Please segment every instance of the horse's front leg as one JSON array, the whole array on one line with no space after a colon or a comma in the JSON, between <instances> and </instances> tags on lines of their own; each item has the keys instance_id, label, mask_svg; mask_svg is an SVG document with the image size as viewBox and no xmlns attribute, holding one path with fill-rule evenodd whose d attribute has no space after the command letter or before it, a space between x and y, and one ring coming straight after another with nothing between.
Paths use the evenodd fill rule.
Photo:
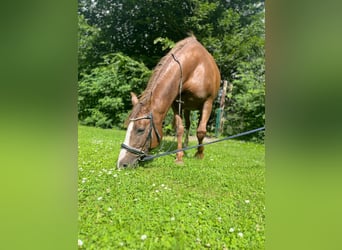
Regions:
<instances>
[{"instance_id":1,"label":"horse's front leg","mask_svg":"<svg viewBox=\"0 0 342 250\"><path fill-rule=\"evenodd\" d=\"M197 130L197 134L198 144L202 144L207 131L206 128L207 123L210 117L211 112L212 108L212 100L207 100L204 104L202 110L202 112L200 116L199 124ZM204 146L199 146L201 147L198 147L195 157L201 159L204 157L204 152L203 154L204 148Z\"/></svg>"},{"instance_id":2,"label":"horse's front leg","mask_svg":"<svg viewBox=\"0 0 342 250\"><path fill-rule=\"evenodd\" d=\"M184 128L181 115L180 116L176 110L174 110L174 119L176 131L177 143L177 149L181 149L182 147L182 139L184 132ZM183 160L184 152L182 151L176 153L176 163L183 163Z\"/></svg>"}]
</instances>

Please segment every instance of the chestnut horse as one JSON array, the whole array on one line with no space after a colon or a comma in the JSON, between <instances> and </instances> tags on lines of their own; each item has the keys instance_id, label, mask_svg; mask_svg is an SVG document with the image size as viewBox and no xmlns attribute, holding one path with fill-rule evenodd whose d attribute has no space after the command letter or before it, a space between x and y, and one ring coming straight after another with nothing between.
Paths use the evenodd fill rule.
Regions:
<instances>
[{"instance_id":1,"label":"chestnut horse","mask_svg":"<svg viewBox=\"0 0 342 250\"><path fill-rule=\"evenodd\" d=\"M159 145L163 135L162 127L163 121L170 107L173 109L177 140L177 148L182 149L182 139L184 132L184 128L182 120L182 114L184 113L186 133L184 144L188 144L188 136L190 125L190 110L201 110L198 124L197 133L198 143L201 144L206 134L206 126L211 113L213 102L217 95L220 84L220 73L216 64L213 58L210 54L197 40L193 35L177 43L174 47L167 55L163 57L154 70L146 88L139 99L133 92L131 95L133 109L128 119L128 125L125 140L123 144L118 158L117 167L120 168L134 165L139 160L146 156L149 150L154 148ZM181 164L184 153L185 152L181 151L176 154L176 162ZM204 147L202 146L197 149L196 158L203 158L203 153Z\"/></svg>"}]
</instances>

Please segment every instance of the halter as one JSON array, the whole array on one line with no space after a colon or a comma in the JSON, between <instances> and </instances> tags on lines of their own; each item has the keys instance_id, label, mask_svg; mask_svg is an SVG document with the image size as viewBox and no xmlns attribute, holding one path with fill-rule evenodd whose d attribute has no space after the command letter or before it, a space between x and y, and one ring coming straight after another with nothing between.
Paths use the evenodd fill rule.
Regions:
<instances>
[{"instance_id":1,"label":"halter","mask_svg":"<svg viewBox=\"0 0 342 250\"><path fill-rule=\"evenodd\" d=\"M150 114L136 118L130 119L130 121L136 121L144 119L149 119L150 121L150 126L147 138L145 142L141 148L144 148L148 140L149 142L150 140L150 148L151 146L152 131L153 129L157 137L158 143L160 143L161 139L161 137L153 121L153 117L152 112ZM139 160L141 160L145 157L149 155L148 154L144 152L144 151L130 146L123 143L121 144L121 148L125 149L129 152L131 153L139 156Z\"/></svg>"}]
</instances>

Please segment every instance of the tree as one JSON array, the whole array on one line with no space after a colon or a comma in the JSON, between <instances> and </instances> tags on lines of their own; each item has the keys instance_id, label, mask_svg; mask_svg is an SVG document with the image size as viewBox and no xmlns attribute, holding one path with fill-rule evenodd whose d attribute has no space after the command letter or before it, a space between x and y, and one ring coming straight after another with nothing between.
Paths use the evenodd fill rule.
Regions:
<instances>
[{"instance_id":1,"label":"tree","mask_svg":"<svg viewBox=\"0 0 342 250\"><path fill-rule=\"evenodd\" d=\"M100 29L89 25L82 14L78 14L78 67L79 79L82 73L89 73L91 69L95 67L99 61L100 53L96 49L96 45L99 41Z\"/></svg>"},{"instance_id":2,"label":"tree","mask_svg":"<svg viewBox=\"0 0 342 250\"><path fill-rule=\"evenodd\" d=\"M244 62L240 63L236 76L233 82L234 87L232 96L234 97L230 100L230 104L226 109L227 115L225 125L226 134L234 134L264 126L265 122L265 75L264 58L260 57L250 62ZM264 133L248 135L249 138L254 138L258 140L263 139Z\"/></svg>"},{"instance_id":3,"label":"tree","mask_svg":"<svg viewBox=\"0 0 342 250\"><path fill-rule=\"evenodd\" d=\"M103 48L108 53L122 52L135 59L142 60L150 68L154 67L157 62L164 53L160 45L154 45L153 41L159 37L170 37L171 40L176 41L180 40L187 36L189 29L184 22L184 17L192 14L192 1L176 0L164 1L153 1L149 0L145 1L137 0L100 0L96 1L86 0L80 0L79 5L79 11L83 14L91 25L95 25L101 29L101 40L104 41Z\"/></svg>"},{"instance_id":4,"label":"tree","mask_svg":"<svg viewBox=\"0 0 342 250\"><path fill-rule=\"evenodd\" d=\"M131 109L131 104L129 96L131 91L136 92L141 92L149 78L151 71L143 64L132 59L131 58L120 53L105 55L103 61L99 66L91 70L91 74L85 74L79 83L78 96L78 116L82 124L106 128L122 125L127 113L127 111Z\"/></svg>"}]
</instances>

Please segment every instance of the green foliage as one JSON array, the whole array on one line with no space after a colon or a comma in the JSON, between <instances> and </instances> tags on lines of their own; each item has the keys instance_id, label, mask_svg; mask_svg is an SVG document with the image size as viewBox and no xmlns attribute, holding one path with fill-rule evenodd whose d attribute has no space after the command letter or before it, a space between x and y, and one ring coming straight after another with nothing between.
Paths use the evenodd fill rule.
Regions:
<instances>
[{"instance_id":1,"label":"green foliage","mask_svg":"<svg viewBox=\"0 0 342 250\"><path fill-rule=\"evenodd\" d=\"M116 126L121 126L129 109L131 109L130 94L131 91L139 93L143 90L151 72L142 64L120 53L110 54L103 57L103 62L97 67L93 69L90 74L84 74L82 79L79 83L78 97L79 119L82 124L83 124L106 128Z\"/></svg>"},{"instance_id":2,"label":"green foliage","mask_svg":"<svg viewBox=\"0 0 342 250\"><path fill-rule=\"evenodd\" d=\"M78 17L78 69L79 77L83 73L89 72L98 62L98 54L95 48L95 45L98 40L100 33L100 29L89 25L85 19L83 15L79 14Z\"/></svg>"},{"instance_id":3,"label":"green foliage","mask_svg":"<svg viewBox=\"0 0 342 250\"><path fill-rule=\"evenodd\" d=\"M103 48L108 53L121 52L133 58L143 59L144 63L150 68L154 67L157 62L164 53L160 45L155 46L153 42L157 37L168 37L175 42L185 37L187 33L190 29L183 20L185 16L191 15L192 11L192 1L176 0L150 1L127 0L105 1L98 1L94 2L89 0L79 0L79 11L84 15L91 25L96 25L101 28L101 38L105 43Z\"/></svg>"},{"instance_id":4,"label":"green foliage","mask_svg":"<svg viewBox=\"0 0 342 250\"><path fill-rule=\"evenodd\" d=\"M120 149L120 144L124 139L125 131L99 129L80 126L78 140L79 149L78 204L79 239L83 242L81 249L238 249L264 249L265 239L265 161L264 157L265 151L264 145L250 142L232 141L226 141L205 147L205 156L203 160L193 158L194 150L188 151L184 159L185 163L182 167L174 163L174 157L163 157L146 164L142 167L120 171L116 170L115 165Z\"/></svg>"},{"instance_id":5,"label":"green foliage","mask_svg":"<svg viewBox=\"0 0 342 250\"><path fill-rule=\"evenodd\" d=\"M170 109L167 114L164 120L163 127L163 131L164 135L176 136L175 135L176 133L174 125L174 114L172 110L173 109ZM195 110L196 111L191 111L190 116L190 123L191 121L189 135L192 136L196 136L197 129L199 118L199 111Z\"/></svg>"},{"instance_id":6,"label":"green foliage","mask_svg":"<svg viewBox=\"0 0 342 250\"><path fill-rule=\"evenodd\" d=\"M200 38L208 37L209 36L213 33L215 25L215 22L217 18L217 13L216 11L219 5L218 1L209 2L205 1L193 1L194 3L193 15L188 17L185 19L186 21L192 29L193 32Z\"/></svg>"},{"instance_id":7,"label":"green foliage","mask_svg":"<svg viewBox=\"0 0 342 250\"><path fill-rule=\"evenodd\" d=\"M171 49L175 46L175 42L166 37L167 38L159 37L154 40L154 44L155 44L159 43L163 45L162 48L162 50L166 50Z\"/></svg>"},{"instance_id":8,"label":"green foliage","mask_svg":"<svg viewBox=\"0 0 342 250\"><path fill-rule=\"evenodd\" d=\"M230 104L227 109L228 113L225 125L227 134L234 134L260 127L265 126L265 89L264 66L264 62L263 58L259 58L249 63L244 62L240 64L236 78L233 82L234 86L233 91L233 97ZM259 133L253 134L248 138L263 139L265 133Z\"/></svg>"},{"instance_id":9,"label":"green foliage","mask_svg":"<svg viewBox=\"0 0 342 250\"><path fill-rule=\"evenodd\" d=\"M242 26L239 24L240 16L237 12L230 9L224 12L224 17L220 21L218 26L221 36L212 37L205 40L207 45L213 50L213 54L217 62L220 66L221 76L233 84L233 92L227 100L225 112L226 118L223 130L223 135L231 135L259 127L264 126L265 122L265 64L264 55L264 12L254 15L250 24ZM264 132L244 137L244 139L251 139L261 140L264 136Z\"/></svg>"}]
</instances>

